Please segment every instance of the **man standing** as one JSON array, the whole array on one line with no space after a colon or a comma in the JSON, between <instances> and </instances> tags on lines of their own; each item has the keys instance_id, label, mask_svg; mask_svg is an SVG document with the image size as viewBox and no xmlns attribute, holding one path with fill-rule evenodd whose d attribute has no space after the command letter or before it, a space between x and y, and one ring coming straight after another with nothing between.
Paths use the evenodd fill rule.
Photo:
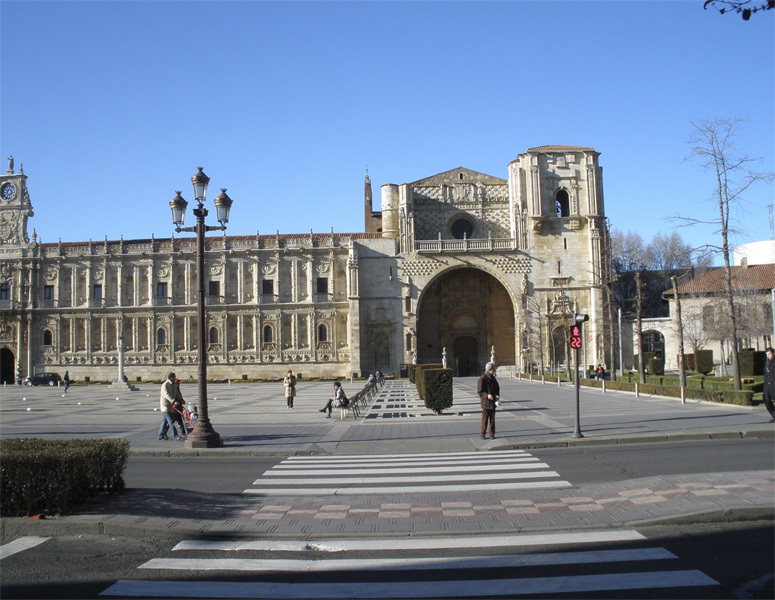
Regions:
<instances>
[{"instance_id":1,"label":"man standing","mask_svg":"<svg viewBox=\"0 0 775 600\"><path fill-rule=\"evenodd\" d=\"M775 405L772 400L775 400L775 364L773 348L769 346L766 350L766 359L764 369L764 379L763 398L765 406L771 417L770 422L775 422Z\"/></svg>"},{"instance_id":2,"label":"man standing","mask_svg":"<svg viewBox=\"0 0 775 600\"><path fill-rule=\"evenodd\" d=\"M293 409L294 398L296 395L296 385L297 381L291 370L289 369L283 381L285 389L286 403L288 409Z\"/></svg>"},{"instance_id":3,"label":"man standing","mask_svg":"<svg viewBox=\"0 0 775 600\"><path fill-rule=\"evenodd\" d=\"M499 400L499 385L495 377L495 365L491 362L487 362L485 373L479 379L477 385L477 393L479 396L482 409L481 434L481 439L486 439L487 424L489 420L490 438L495 440L495 418L496 404Z\"/></svg>"},{"instance_id":4,"label":"man standing","mask_svg":"<svg viewBox=\"0 0 775 600\"><path fill-rule=\"evenodd\" d=\"M182 401L182 396L178 388L175 384L176 377L174 373L170 373L161 387L160 394L160 409L162 413L162 421L158 435L159 440L168 439L167 430L171 428L175 439L182 440L185 435L185 431L179 436L173 419L174 403L179 397Z\"/></svg>"}]
</instances>

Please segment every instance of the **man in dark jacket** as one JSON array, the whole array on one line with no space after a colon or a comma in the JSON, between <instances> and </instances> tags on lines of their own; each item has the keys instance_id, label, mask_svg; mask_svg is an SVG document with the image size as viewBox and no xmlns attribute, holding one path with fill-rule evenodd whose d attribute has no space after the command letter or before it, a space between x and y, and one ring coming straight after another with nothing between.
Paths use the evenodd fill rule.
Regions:
<instances>
[{"instance_id":1,"label":"man in dark jacket","mask_svg":"<svg viewBox=\"0 0 775 600\"><path fill-rule=\"evenodd\" d=\"M763 398L765 406L771 417L770 422L775 422L775 405L773 401L775 398L775 364L773 348L769 346L766 350L766 359L764 369L764 379Z\"/></svg>"},{"instance_id":2,"label":"man in dark jacket","mask_svg":"<svg viewBox=\"0 0 775 600\"><path fill-rule=\"evenodd\" d=\"M496 402L499 403L499 385L495 377L495 365L491 362L487 363L485 372L479 379L477 385L477 393L479 396L482 409L481 439L486 439L487 424L489 420L490 435L491 439L495 439L495 418Z\"/></svg>"}]
</instances>

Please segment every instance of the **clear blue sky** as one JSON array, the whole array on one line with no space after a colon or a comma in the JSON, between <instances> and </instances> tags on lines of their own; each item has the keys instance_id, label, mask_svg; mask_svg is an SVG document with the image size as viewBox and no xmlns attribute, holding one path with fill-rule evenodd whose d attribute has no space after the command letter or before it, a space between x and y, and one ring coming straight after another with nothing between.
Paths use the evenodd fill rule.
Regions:
<instances>
[{"instance_id":1,"label":"clear blue sky","mask_svg":"<svg viewBox=\"0 0 775 600\"><path fill-rule=\"evenodd\" d=\"M750 123L740 143L751 155L764 157L761 170L775 170L775 10L757 14L748 21L702 8L703 1L329 2L113 2L1 1L0 173L11 153L27 175L35 215L28 224L44 242L162 237L173 233L168 203L177 189L192 203L190 178L201 164L211 179L210 200L225 186L234 201L228 234L235 234L363 231L362 194L367 166L378 211L381 184L409 182L460 166L506 178L508 163L529 147L551 144L589 145L601 152L607 213L614 229L637 231L646 239L675 227L664 218L677 213L714 218L713 177L684 160L692 121L721 117L746 118ZM762 185L748 192L742 222L750 241L770 239L768 205L773 203L773 185ZM708 230L682 228L681 235L694 246L710 241Z\"/></svg>"}]
</instances>

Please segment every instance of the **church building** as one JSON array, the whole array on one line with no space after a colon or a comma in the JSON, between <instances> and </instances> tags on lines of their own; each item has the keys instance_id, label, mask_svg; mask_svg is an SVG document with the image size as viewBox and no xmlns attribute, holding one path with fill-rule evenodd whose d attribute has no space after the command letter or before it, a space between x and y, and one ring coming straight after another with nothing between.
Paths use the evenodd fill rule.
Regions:
<instances>
[{"instance_id":1,"label":"church building","mask_svg":"<svg viewBox=\"0 0 775 600\"><path fill-rule=\"evenodd\" d=\"M205 239L208 377L228 379L263 379L282 376L289 368L305 377L364 375L377 370L397 376L412 363L446 363L459 376L481 375L486 362L494 358L501 375L541 367L566 368L569 358L569 328L574 312L590 314L584 329L582 364L606 363L610 350L607 290L610 270L600 154L588 146L542 146L528 149L507 165L503 178L459 167L409 183L381 185L381 210L373 209L372 186L367 172L364 188L364 232L348 233L283 233L249 236L212 235ZM67 372L76 380L109 381L118 377L119 348L129 381L159 380L172 370L182 379L197 378L196 238L186 237L41 243L27 225L34 212L25 174L10 161L0 180L0 382L12 383L38 371Z\"/></svg>"}]
</instances>

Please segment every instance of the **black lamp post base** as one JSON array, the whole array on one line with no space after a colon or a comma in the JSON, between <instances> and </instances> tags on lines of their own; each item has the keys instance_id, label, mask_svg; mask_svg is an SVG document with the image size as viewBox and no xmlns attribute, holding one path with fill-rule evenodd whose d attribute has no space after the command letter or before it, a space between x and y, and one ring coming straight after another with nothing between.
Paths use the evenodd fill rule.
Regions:
<instances>
[{"instance_id":1,"label":"black lamp post base","mask_svg":"<svg viewBox=\"0 0 775 600\"><path fill-rule=\"evenodd\" d=\"M218 433L214 431L211 424L202 425L199 421L195 426L194 430L186 437L184 444L186 448L218 448L224 445Z\"/></svg>"}]
</instances>

